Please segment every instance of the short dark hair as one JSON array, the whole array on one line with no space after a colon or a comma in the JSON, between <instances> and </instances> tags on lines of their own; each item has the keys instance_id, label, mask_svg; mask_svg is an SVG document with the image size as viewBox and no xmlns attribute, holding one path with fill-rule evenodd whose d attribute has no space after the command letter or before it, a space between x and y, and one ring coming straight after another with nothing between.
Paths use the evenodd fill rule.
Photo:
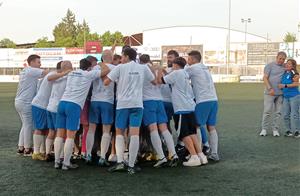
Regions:
<instances>
[{"instance_id":1,"label":"short dark hair","mask_svg":"<svg viewBox=\"0 0 300 196\"><path fill-rule=\"evenodd\" d=\"M57 64L56 68L57 70L61 69L61 65L63 61L59 61Z\"/></svg>"},{"instance_id":2,"label":"short dark hair","mask_svg":"<svg viewBox=\"0 0 300 196\"><path fill-rule=\"evenodd\" d=\"M140 63L145 64L150 62L150 56L147 54L142 54L139 59L140 61Z\"/></svg>"},{"instance_id":3,"label":"short dark hair","mask_svg":"<svg viewBox=\"0 0 300 196\"><path fill-rule=\"evenodd\" d=\"M121 59L121 56L117 54L114 54L113 59L114 60Z\"/></svg>"},{"instance_id":4,"label":"short dark hair","mask_svg":"<svg viewBox=\"0 0 300 196\"><path fill-rule=\"evenodd\" d=\"M171 50L169 51L168 51L167 55L174 55L175 57L179 57L179 55L177 51L175 50Z\"/></svg>"},{"instance_id":5,"label":"short dark hair","mask_svg":"<svg viewBox=\"0 0 300 196\"><path fill-rule=\"evenodd\" d=\"M29 64L33 61L37 59L38 59L42 58L38 55L35 54L31 55L27 58L27 63Z\"/></svg>"},{"instance_id":6,"label":"short dark hair","mask_svg":"<svg viewBox=\"0 0 300 196\"><path fill-rule=\"evenodd\" d=\"M135 61L136 59L137 54L136 50L135 50L132 48L127 48L123 51L123 55L128 56L130 60L131 60Z\"/></svg>"},{"instance_id":7,"label":"short dark hair","mask_svg":"<svg viewBox=\"0 0 300 196\"><path fill-rule=\"evenodd\" d=\"M125 49L130 48L132 48L128 45L124 45L122 48L122 53L123 53Z\"/></svg>"},{"instance_id":8,"label":"short dark hair","mask_svg":"<svg viewBox=\"0 0 300 196\"><path fill-rule=\"evenodd\" d=\"M92 65L92 63L85 58L83 59L81 59L80 62L80 69L85 70L89 69Z\"/></svg>"},{"instance_id":9,"label":"short dark hair","mask_svg":"<svg viewBox=\"0 0 300 196\"><path fill-rule=\"evenodd\" d=\"M90 55L85 58L92 63L92 62L96 61L97 63L98 59L95 57Z\"/></svg>"},{"instance_id":10,"label":"short dark hair","mask_svg":"<svg viewBox=\"0 0 300 196\"><path fill-rule=\"evenodd\" d=\"M195 59L199 62L201 62L202 57L200 52L195 50L193 50L187 54Z\"/></svg>"},{"instance_id":11,"label":"short dark hair","mask_svg":"<svg viewBox=\"0 0 300 196\"><path fill-rule=\"evenodd\" d=\"M277 57L280 56L284 56L286 59L287 55L284 51L281 51L277 53Z\"/></svg>"},{"instance_id":12,"label":"short dark hair","mask_svg":"<svg viewBox=\"0 0 300 196\"><path fill-rule=\"evenodd\" d=\"M174 61L173 60L173 64L177 64L178 65L182 68L184 68L187 63L185 59L182 57L176 57Z\"/></svg>"}]
</instances>

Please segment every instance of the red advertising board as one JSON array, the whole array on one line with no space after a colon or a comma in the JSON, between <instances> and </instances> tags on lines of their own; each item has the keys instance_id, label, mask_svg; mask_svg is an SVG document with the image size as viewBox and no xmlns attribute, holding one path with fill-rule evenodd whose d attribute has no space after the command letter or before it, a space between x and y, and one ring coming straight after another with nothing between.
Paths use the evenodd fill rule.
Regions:
<instances>
[{"instance_id":1,"label":"red advertising board","mask_svg":"<svg viewBox=\"0 0 300 196\"><path fill-rule=\"evenodd\" d=\"M84 54L85 50L84 52L84 48L66 48L66 54Z\"/></svg>"},{"instance_id":2,"label":"red advertising board","mask_svg":"<svg viewBox=\"0 0 300 196\"><path fill-rule=\"evenodd\" d=\"M88 41L90 42L86 42L85 46L85 50L86 54L98 54L102 52L102 47L100 42L98 41Z\"/></svg>"}]
</instances>

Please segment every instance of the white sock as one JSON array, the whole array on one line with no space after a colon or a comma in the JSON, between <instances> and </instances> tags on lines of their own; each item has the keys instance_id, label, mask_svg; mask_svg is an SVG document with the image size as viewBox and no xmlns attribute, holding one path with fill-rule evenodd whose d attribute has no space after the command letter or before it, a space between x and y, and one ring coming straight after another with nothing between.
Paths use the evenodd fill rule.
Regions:
<instances>
[{"instance_id":1,"label":"white sock","mask_svg":"<svg viewBox=\"0 0 300 196\"><path fill-rule=\"evenodd\" d=\"M40 152L41 154L45 154L46 152L46 144L45 146L46 136L44 135L41 136L43 137L42 142L40 148Z\"/></svg>"},{"instance_id":2,"label":"white sock","mask_svg":"<svg viewBox=\"0 0 300 196\"><path fill-rule=\"evenodd\" d=\"M34 134L33 137L34 151L35 155L36 154L40 153L40 148L44 138L42 137L44 136L40 135Z\"/></svg>"},{"instance_id":3,"label":"white sock","mask_svg":"<svg viewBox=\"0 0 300 196\"><path fill-rule=\"evenodd\" d=\"M54 142L54 140L52 139L47 138L46 141L46 154L50 154L51 152L51 148Z\"/></svg>"},{"instance_id":4,"label":"white sock","mask_svg":"<svg viewBox=\"0 0 300 196\"><path fill-rule=\"evenodd\" d=\"M162 134L162 135L166 143L169 153L171 153L171 157L172 156L176 155L177 158L177 155L176 154L174 142L172 138L172 136L169 131L170 130L165 130L167 131L163 131Z\"/></svg>"},{"instance_id":5,"label":"white sock","mask_svg":"<svg viewBox=\"0 0 300 196\"><path fill-rule=\"evenodd\" d=\"M105 159L105 156L108 150L111 140L111 135L108 133L104 132L102 136L101 143L101 157Z\"/></svg>"},{"instance_id":6,"label":"white sock","mask_svg":"<svg viewBox=\"0 0 300 196\"><path fill-rule=\"evenodd\" d=\"M72 154L74 146L74 139L68 138L67 138L65 142L64 151L64 165L70 166L69 165L71 164L70 161Z\"/></svg>"},{"instance_id":7,"label":"white sock","mask_svg":"<svg viewBox=\"0 0 300 196\"><path fill-rule=\"evenodd\" d=\"M211 148L212 153L217 154L218 150L218 137L216 129L209 131L209 135L210 135L209 139L209 143Z\"/></svg>"},{"instance_id":8,"label":"white sock","mask_svg":"<svg viewBox=\"0 0 300 196\"><path fill-rule=\"evenodd\" d=\"M63 145L64 139L65 138L57 137L56 137L54 141L54 145L55 161L56 163L60 163L61 152L63 151L64 143Z\"/></svg>"},{"instance_id":9,"label":"white sock","mask_svg":"<svg viewBox=\"0 0 300 196\"><path fill-rule=\"evenodd\" d=\"M202 152L200 153L198 153L198 157L201 158L205 157L204 153Z\"/></svg>"},{"instance_id":10,"label":"white sock","mask_svg":"<svg viewBox=\"0 0 300 196\"><path fill-rule=\"evenodd\" d=\"M87 155L91 155L91 153L94 143L95 132L94 132L90 130L89 130L87 134L86 141L86 153Z\"/></svg>"},{"instance_id":11,"label":"white sock","mask_svg":"<svg viewBox=\"0 0 300 196\"><path fill-rule=\"evenodd\" d=\"M151 142L154 149L159 157L159 159L161 159L165 157L164 154L162 147L162 143L161 142L160 137L157 130L152 131L150 132Z\"/></svg>"},{"instance_id":12,"label":"white sock","mask_svg":"<svg viewBox=\"0 0 300 196\"><path fill-rule=\"evenodd\" d=\"M60 155L60 159L63 159L64 157L64 151L65 139L63 139L62 147L61 150Z\"/></svg>"},{"instance_id":13,"label":"white sock","mask_svg":"<svg viewBox=\"0 0 300 196\"><path fill-rule=\"evenodd\" d=\"M120 163L124 161L124 152L125 148L124 137L123 135L116 135L116 139L115 143L116 147L115 145L117 157L117 162Z\"/></svg>"},{"instance_id":14,"label":"white sock","mask_svg":"<svg viewBox=\"0 0 300 196\"><path fill-rule=\"evenodd\" d=\"M130 137L129 152L129 164L128 162L129 167L134 167L138 152L139 148L139 137L138 135L134 135Z\"/></svg>"},{"instance_id":15,"label":"white sock","mask_svg":"<svg viewBox=\"0 0 300 196\"><path fill-rule=\"evenodd\" d=\"M197 135L200 142L202 145L202 138L201 131L200 127L197 127Z\"/></svg>"},{"instance_id":16,"label":"white sock","mask_svg":"<svg viewBox=\"0 0 300 196\"><path fill-rule=\"evenodd\" d=\"M210 146L208 142L204 143L204 146L209 147Z\"/></svg>"},{"instance_id":17,"label":"white sock","mask_svg":"<svg viewBox=\"0 0 300 196\"><path fill-rule=\"evenodd\" d=\"M190 159L195 160L199 160L199 159L198 155L191 155Z\"/></svg>"}]
</instances>

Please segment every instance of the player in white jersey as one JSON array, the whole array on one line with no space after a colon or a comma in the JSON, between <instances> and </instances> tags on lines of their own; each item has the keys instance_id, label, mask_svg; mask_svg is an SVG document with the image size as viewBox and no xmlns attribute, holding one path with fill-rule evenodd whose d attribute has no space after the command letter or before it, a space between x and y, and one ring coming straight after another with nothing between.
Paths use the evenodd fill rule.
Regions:
<instances>
[{"instance_id":1,"label":"player in white jersey","mask_svg":"<svg viewBox=\"0 0 300 196\"><path fill-rule=\"evenodd\" d=\"M161 82L172 86L172 102L175 113L175 122L178 132L180 132L179 139L183 141L185 145L191 156L188 161L182 163L185 166L198 166L202 164L207 164L207 158L202 152L201 146L199 140L197 136L194 112L195 106L194 97L191 85L190 84L190 79L187 73L184 69L185 64L186 66L186 61L183 57L179 57L174 60L173 65L173 71L165 76L161 78Z\"/></svg>"},{"instance_id":2,"label":"player in white jersey","mask_svg":"<svg viewBox=\"0 0 300 196\"><path fill-rule=\"evenodd\" d=\"M114 68L107 76L104 81L104 85L108 85L114 81L118 81L117 86L117 105L115 125L116 127L116 142L117 164L108 170L111 171L125 170L124 160L123 158L125 145L124 138L124 133L125 129L129 127L130 142L129 147L129 160L127 169L129 174L134 174L137 170L135 163L137 155L139 148L139 128L141 124L142 120L143 110L143 85L145 81L155 81L155 78L150 69L135 62L137 54L135 50L131 48L127 48L123 51L122 58L122 64Z\"/></svg>"},{"instance_id":3,"label":"player in white jersey","mask_svg":"<svg viewBox=\"0 0 300 196\"><path fill-rule=\"evenodd\" d=\"M87 154L86 161L91 163L92 148L94 144L95 134L97 124L102 124L102 134L100 148L101 152L100 153L99 166L110 166L106 158L106 154L108 150L111 140L111 127L113 122L114 110L114 82L110 83L108 86L104 86L101 78L100 78L93 81L93 87L91 100L91 104L89 110L89 129L86 140ZM103 50L102 57L103 63L105 63L111 71L116 67L111 64L113 56L111 50ZM97 66L92 69L96 70L101 68Z\"/></svg>"},{"instance_id":4,"label":"player in white jersey","mask_svg":"<svg viewBox=\"0 0 300 196\"><path fill-rule=\"evenodd\" d=\"M57 73L57 71L53 71L47 74L44 78L41 83L38 91L32 102L32 115L33 119L34 127L35 128L33 136L34 152L32 156L32 159L37 160L45 160L45 152L41 149L45 147L45 141L44 136L48 134L47 131L48 131L47 118L47 109L46 111L49 101L49 100L51 93L53 81L67 74L71 70L68 70L61 73ZM50 148L48 145L46 150L49 155L50 153ZM49 145L49 140L48 143Z\"/></svg>"},{"instance_id":5,"label":"player in white jersey","mask_svg":"<svg viewBox=\"0 0 300 196\"><path fill-rule=\"evenodd\" d=\"M59 101L62 96L65 89L66 81L67 77L67 73L71 71L72 69L72 65L70 61L62 61L57 64L57 68L56 73L49 76L47 80L52 81L52 88L48 104L46 109L47 111L47 127L49 130L46 140L46 160L52 162L53 158L50 154L54 141L56 134L56 121L57 109Z\"/></svg>"},{"instance_id":6,"label":"player in white jersey","mask_svg":"<svg viewBox=\"0 0 300 196\"><path fill-rule=\"evenodd\" d=\"M60 101L58 106L57 121L57 137L55 142L60 143L58 147L62 148L62 145L65 135L66 139L64 147L64 161L62 167L63 170L73 169L79 166L75 164L71 164L70 160L72 155L74 144L74 140L76 133L79 128L80 118L80 114L84 104L90 88L92 81L98 78L106 75L109 71L108 67L104 64L101 64L101 70L90 70L92 66L90 62L86 59L82 59L80 62L80 69L73 71L68 74L66 88L64 93ZM61 149L57 149L57 153L61 151Z\"/></svg>"},{"instance_id":7,"label":"player in white jersey","mask_svg":"<svg viewBox=\"0 0 300 196\"><path fill-rule=\"evenodd\" d=\"M215 161L219 161L218 150L218 137L216 129L217 116L218 108L218 100L214 84L210 73L207 67L201 63L201 55L199 51L191 51L188 55L188 64L191 66L187 66L185 70L186 70L189 75L190 76L196 100L196 104L195 113L198 126L201 126L204 131L206 126L209 132L209 142L211 150L211 153L208 158Z\"/></svg>"},{"instance_id":8,"label":"player in white jersey","mask_svg":"<svg viewBox=\"0 0 300 196\"><path fill-rule=\"evenodd\" d=\"M179 160L175 150L174 142L172 136L169 131L167 125L168 120L163 103L159 85L158 86L156 82L152 83L148 81L145 81L143 89L143 104L144 108L143 113L143 125L147 126L150 132L150 136L152 145L156 152L158 156L158 160L154 167L160 167L166 165L167 159L164 154L160 137L158 131L159 130L165 141L168 148L169 153L171 157L171 161L168 166L174 167L178 165ZM148 67L148 65L151 70L150 63L150 56L145 54L140 56L140 63L144 66ZM152 67L152 71L155 76L157 71L157 70Z\"/></svg>"},{"instance_id":9,"label":"player in white jersey","mask_svg":"<svg viewBox=\"0 0 300 196\"><path fill-rule=\"evenodd\" d=\"M43 77L49 72L46 70L40 69L41 65L40 56L36 55L30 55L27 60L29 66L25 67L20 73L19 82L17 91L15 99L15 107L20 117L22 123L22 127L20 131L19 137L18 150L18 154L24 154L24 156L31 156L32 138L32 129L33 131L32 122L32 116L31 103L36 93L38 79Z\"/></svg>"}]
</instances>

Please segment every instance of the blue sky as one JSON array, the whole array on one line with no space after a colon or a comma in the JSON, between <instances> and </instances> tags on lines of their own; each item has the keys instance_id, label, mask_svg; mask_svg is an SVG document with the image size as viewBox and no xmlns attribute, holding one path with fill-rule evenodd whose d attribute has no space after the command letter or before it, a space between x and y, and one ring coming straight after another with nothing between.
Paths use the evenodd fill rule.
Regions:
<instances>
[{"instance_id":1,"label":"blue sky","mask_svg":"<svg viewBox=\"0 0 300 196\"><path fill-rule=\"evenodd\" d=\"M141 32L146 29L169 26L192 25L204 25L226 27L228 26L228 0L174 0L170 1L166 0L151 0L147 1L137 0L111 0L107 1L93 0L0 0L3 4L0 8L0 40L7 37L18 43L35 42L39 37L46 36L53 40L52 31L54 27L65 15L68 7L75 13L77 20L81 21L85 18L93 32L103 33L108 30L113 31L119 30L125 35L137 33ZM272 41L281 41L287 31L297 33L298 29L299 15L300 9L299 0L232 0L231 15L231 28L244 31L244 25L241 21L241 18L251 18L252 22L248 26L248 32L264 36L268 34Z\"/></svg>"}]
</instances>

